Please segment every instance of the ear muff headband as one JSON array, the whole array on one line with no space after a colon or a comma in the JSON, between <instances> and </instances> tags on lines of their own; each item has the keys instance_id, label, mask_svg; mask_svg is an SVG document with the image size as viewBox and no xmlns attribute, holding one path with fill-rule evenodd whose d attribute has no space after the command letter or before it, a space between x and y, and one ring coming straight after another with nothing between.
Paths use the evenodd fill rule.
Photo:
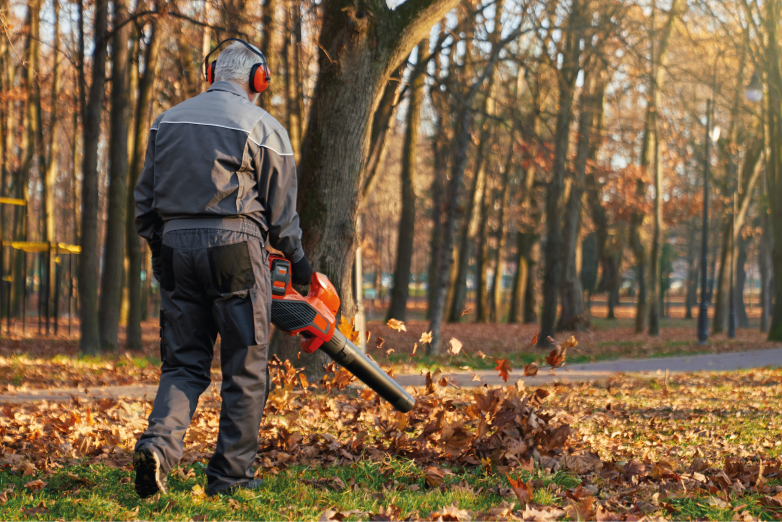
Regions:
<instances>
[{"instance_id":1,"label":"ear muff headband","mask_svg":"<svg viewBox=\"0 0 782 522\"><path fill-rule=\"evenodd\" d=\"M251 68L249 82L250 88L253 92L260 93L264 91L269 86L271 79L268 63L263 53L242 39L234 38L229 38L222 41L207 54L202 65L202 71L206 80L210 85L214 83L216 69L217 59L209 64L208 61L209 57L225 43L229 41L236 41L241 43L253 53L260 57L262 61Z\"/></svg>"}]
</instances>

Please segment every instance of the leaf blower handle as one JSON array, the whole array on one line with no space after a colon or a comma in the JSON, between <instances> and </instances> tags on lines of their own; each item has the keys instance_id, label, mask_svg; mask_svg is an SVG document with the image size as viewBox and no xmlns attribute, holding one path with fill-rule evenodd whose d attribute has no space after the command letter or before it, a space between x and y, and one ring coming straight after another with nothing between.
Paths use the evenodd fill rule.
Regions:
<instances>
[{"instance_id":1,"label":"leaf blower handle","mask_svg":"<svg viewBox=\"0 0 782 522\"><path fill-rule=\"evenodd\" d=\"M368 356L362 352L337 329L331 340L323 344L320 348L332 359L351 373L377 393L397 410L404 413L411 411L415 404L415 399L373 361Z\"/></svg>"}]
</instances>

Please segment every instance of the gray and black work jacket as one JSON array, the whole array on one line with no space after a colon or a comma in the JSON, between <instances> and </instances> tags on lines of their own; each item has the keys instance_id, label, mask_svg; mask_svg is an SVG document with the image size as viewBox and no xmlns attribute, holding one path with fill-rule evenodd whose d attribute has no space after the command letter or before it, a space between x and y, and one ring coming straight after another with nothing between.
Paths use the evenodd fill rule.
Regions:
<instances>
[{"instance_id":1,"label":"gray and black work jacket","mask_svg":"<svg viewBox=\"0 0 782 522\"><path fill-rule=\"evenodd\" d=\"M151 126L144 167L135 189L135 223L139 235L148 240L154 250L166 231L199 228L215 228L245 232L257 230L276 249L281 251L294 263L303 257L299 219L296 209L297 181L295 161L287 132L269 113L250 102L245 91L238 85L224 81L217 81L205 92L179 104L160 115Z\"/></svg>"}]
</instances>

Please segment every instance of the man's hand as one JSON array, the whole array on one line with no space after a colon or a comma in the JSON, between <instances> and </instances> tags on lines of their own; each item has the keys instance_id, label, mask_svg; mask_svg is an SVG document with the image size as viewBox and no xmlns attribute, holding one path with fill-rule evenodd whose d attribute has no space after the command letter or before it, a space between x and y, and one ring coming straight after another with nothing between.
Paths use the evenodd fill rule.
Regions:
<instances>
[{"instance_id":1,"label":"man's hand","mask_svg":"<svg viewBox=\"0 0 782 522\"><path fill-rule=\"evenodd\" d=\"M293 284L302 285L309 285L313 274L312 268L306 256L303 256L300 260L291 264L291 279Z\"/></svg>"},{"instance_id":2,"label":"man's hand","mask_svg":"<svg viewBox=\"0 0 782 522\"><path fill-rule=\"evenodd\" d=\"M152 254L151 258L152 270L155 280L159 283L161 282L162 272L162 260L161 251L162 241L157 240L155 241L148 241L149 246Z\"/></svg>"},{"instance_id":3,"label":"man's hand","mask_svg":"<svg viewBox=\"0 0 782 522\"><path fill-rule=\"evenodd\" d=\"M155 280L159 283L161 282L162 272L162 257L158 255L158 256L152 258L152 269L153 275Z\"/></svg>"}]
</instances>

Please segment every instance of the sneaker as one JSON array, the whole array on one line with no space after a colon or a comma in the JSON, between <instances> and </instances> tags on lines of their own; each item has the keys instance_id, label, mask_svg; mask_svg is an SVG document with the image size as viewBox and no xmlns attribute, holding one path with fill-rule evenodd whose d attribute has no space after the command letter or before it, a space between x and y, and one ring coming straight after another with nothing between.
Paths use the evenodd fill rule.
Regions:
<instances>
[{"instance_id":1,"label":"sneaker","mask_svg":"<svg viewBox=\"0 0 782 522\"><path fill-rule=\"evenodd\" d=\"M159 492L163 494L167 494L166 483L166 477L162 474L159 457L155 452L149 449L141 449L134 452L133 465L136 472L135 485L135 489L140 498L147 498Z\"/></svg>"},{"instance_id":2,"label":"sneaker","mask_svg":"<svg viewBox=\"0 0 782 522\"><path fill-rule=\"evenodd\" d=\"M263 480L258 478L259 479L254 479L247 482L240 483L218 491L209 494L210 496L215 495L232 495L236 493L241 489L255 490L259 488L263 484Z\"/></svg>"}]
</instances>

